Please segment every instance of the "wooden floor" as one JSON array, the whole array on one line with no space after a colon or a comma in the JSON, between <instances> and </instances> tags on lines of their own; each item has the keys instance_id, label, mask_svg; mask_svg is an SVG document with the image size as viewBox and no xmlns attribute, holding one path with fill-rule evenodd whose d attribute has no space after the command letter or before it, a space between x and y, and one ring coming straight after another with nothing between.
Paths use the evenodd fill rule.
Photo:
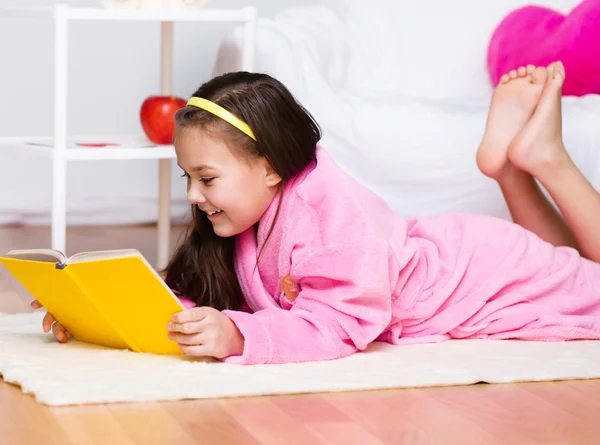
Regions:
<instances>
[{"instance_id":1,"label":"wooden floor","mask_svg":"<svg viewBox=\"0 0 600 445\"><path fill-rule=\"evenodd\" d=\"M540 444L600 444L600 380L526 384L494 385L351 393L132 404L121 404L50 408L36 403L32 397L23 395L19 388L0 381L0 444L5 445L170 444L184 445L189 444L312 444L359 445L396 444L460 445L479 444L501 445ZM153 261L156 252L154 227L128 228L71 228L68 233L69 255L81 250L135 247ZM50 237L48 228L0 228L0 255L12 248L47 247ZM0 312L19 312L28 310L30 298L3 268L0 272Z\"/></svg>"}]
</instances>

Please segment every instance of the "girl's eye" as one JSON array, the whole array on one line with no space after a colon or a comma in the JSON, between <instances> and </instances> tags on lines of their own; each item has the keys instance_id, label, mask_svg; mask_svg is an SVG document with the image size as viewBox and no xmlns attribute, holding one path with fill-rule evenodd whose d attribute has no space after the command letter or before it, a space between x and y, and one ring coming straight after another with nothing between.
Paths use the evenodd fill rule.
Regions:
<instances>
[{"instance_id":1,"label":"girl's eye","mask_svg":"<svg viewBox=\"0 0 600 445\"><path fill-rule=\"evenodd\" d=\"M180 176L182 177L189 178L189 176L186 172L182 172L184 173Z\"/></svg>"},{"instance_id":2,"label":"girl's eye","mask_svg":"<svg viewBox=\"0 0 600 445\"><path fill-rule=\"evenodd\" d=\"M215 178L211 177L208 177L210 178L202 178L201 180L204 184L208 184Z\"/></svg>"}]
</instances>

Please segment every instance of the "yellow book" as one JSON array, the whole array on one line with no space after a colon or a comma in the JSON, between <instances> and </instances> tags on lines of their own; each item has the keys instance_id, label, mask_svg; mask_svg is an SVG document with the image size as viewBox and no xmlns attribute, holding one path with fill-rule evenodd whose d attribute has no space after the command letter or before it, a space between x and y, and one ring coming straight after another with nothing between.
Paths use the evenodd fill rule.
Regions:
<instances>
[{"instance_id":1,"label":"yellow book","mask_svg":"<svg viewBox=\"0 0 600 445\"><path fill-rule=\"evenodd\" d=\"M55 318L78 341L114 348L158 354L172 355L183 353L176 343L168 338L167 325L174 313L186 309L138 250L132 249L89 252L79 253L68 258L60 252L51 249L11 250L0 261L8 270Z\"/></svg>"}]
</instances>

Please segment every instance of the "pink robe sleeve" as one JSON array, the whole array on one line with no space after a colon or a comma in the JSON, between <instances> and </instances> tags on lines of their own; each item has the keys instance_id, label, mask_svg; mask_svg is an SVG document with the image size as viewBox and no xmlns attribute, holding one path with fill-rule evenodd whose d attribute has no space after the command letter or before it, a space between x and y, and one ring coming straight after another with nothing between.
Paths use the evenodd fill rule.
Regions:
<instances>
[{"instance_id":1,"label":"pink robe sleeve","mask_svg":"<svg viewBox=\"0 0 600 445\"><path fill-rule=\"evenodd\" d=\"M223 361L240 364L285 363L335 359L363 350L382 333L389 324L392 316L389 259L389 250L386 240L363 237L359 240L349 240L344 243L324 246L311 244L303 248L297 264L292 264L291 278L299 285L300 292L289 310L277 308L261 310L252 314L234 311L224 311L234 322L246 340L243 355L227 357Z\"/></svg>"}]
</instances>

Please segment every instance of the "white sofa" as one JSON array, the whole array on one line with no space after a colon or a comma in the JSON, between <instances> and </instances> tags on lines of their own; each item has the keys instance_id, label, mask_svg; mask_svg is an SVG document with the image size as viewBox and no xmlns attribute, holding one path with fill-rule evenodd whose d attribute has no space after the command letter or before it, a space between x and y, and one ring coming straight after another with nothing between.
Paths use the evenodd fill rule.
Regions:
<instances>
[{"instance_id":1,"label":"white sofa","mask_svg":"<svg viewBox=\"0 0 600 445\"><path fill-rule=\"evenodd\" d=\"M478 212L509 218L508 211L496 184L477 171L475 153L483 133L492 91L485 66L487 43L495 27L508 12L527 3L521 0L504 0L497 2L474 0L370 0L324 0L322 5L285 9L273 19L261 19L258 28L257 70L270 73L285 83L321 124L324 133L323 144L342 167L366 185L381 194L397 211L406 216L452 211ZM575 161L596 188L600 190L600 96L590 95L582 98L568 97L563 98L563 126L565 143ZM214 74L237 69L240 36L235 33L223 40ZM577 4L575 0L545 0L537 3L565 11Z\"/></svg>"}]
</instances>

